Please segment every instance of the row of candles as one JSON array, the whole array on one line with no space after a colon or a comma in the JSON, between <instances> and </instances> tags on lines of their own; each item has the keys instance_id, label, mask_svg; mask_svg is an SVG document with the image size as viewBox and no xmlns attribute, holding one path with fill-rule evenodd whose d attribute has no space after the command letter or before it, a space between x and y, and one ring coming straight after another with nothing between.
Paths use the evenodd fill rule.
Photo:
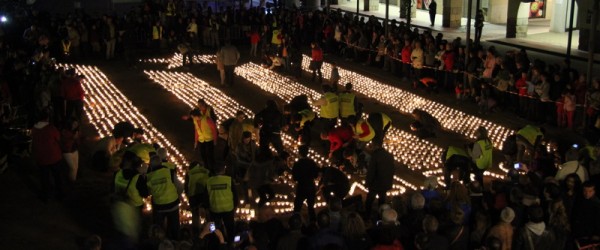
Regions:
<instances>
[{"instance_id":1,"label":"row of candles","mask_svg":"<svg viewBox=\"0 0 600 250\"><path fill-rule=\"evenodd\" d=\"M169 155L169 160L177 165L177 177L181 184L184 182L184 172L182 166L188 165L187 160L179 150L159 131L146 119L132 103L106 76L101 70L94 66L67 64L60 64L59 67L69 68L73 68L80 74L85 76L82 85L86 95L84 101L84 112L90 123L96 130L101 138L112 135L112 130L115 124L125 121L131 122L135 127L142 128L145 132L142 139L147 142L154 142L166 149ZM190 206L184 193L182 199L180 218L182 222L190 223L191 217L191 213L186 209ZM150 198L146 198L144 207L146 211L150 211L152 207Z\"/></svg>"},{"instance_id":2,"label":"row of candles","mask_svg":"<svg viewBox=\"0 0 600 250\"><path fill-rule=\"evenodd\" d=\"M243 110L248 116L253 116L253 112L240 104L216 88L188 73L164 71L153 71L147 70L145 72L150 79L159 84L189 106L194 108L195 102L198 98L204 98L208 104L214 107L218 107L215 111L219 117L233 117L237 110ZM269 202L277 214L289 213L293 211L293 203L289 201L288 194L276 194L275 199ZM282 139L285 149L290 153L292 158L298 159L297 144L299 143L290 136L286 134L282 134ZM282 189L293 190L294 186L294 182L290 173L286 171L278 180L276 184L283 185ZM254 218L255 211L248 206L237 209L237 218L248 219ZM397 195L406 191L406 185L410 185L410 188L415 189L415 186L410 184L406 181L398 178L398 183L394 185L394 190L390 194ZM312 149L309 149L309 157L313 159L320 165L329 165L329 160ZM323 202L317 202L315 207L321 207L327 205ZM290 193L290 198L294 193Z\"/></svg>"},{"instance_id":3,"label":"row of candles","mask_svg":"<svg viewBox=\"0 0 600 250\"><path fill-rule=\"evenodd\" d=\"M173 69L178 68L184 66L183 63L183 58L182 54L178 53L175 53L172 57L166 58L158 58L142 59L138 60L143 63L148 63L167 64L167 69ZM216 57L215 55L193 55L192 58L193 58L193 62L198 62L210 64L210 63L214 63L214 61Z\"/></svg>"},{"instance_id":4,"label":"row of candles","mask_svg":"<svg viewBox=\"0 0 600 250\"><path fill-rule=\"evenodd\" d=\"M474 132L480 126L487 128L494 147L501 149L502 143L506 137L514 133L514 131L498 124L470 115L456 109L451 108L442 104L417 95L412 93L349 70L338 67L339 73L341 77L340 84L351 82L355 91L369 97L377 100L382 103L389 105L404 113L410 113L415 109L420 109L428 112L438 119L444 128L449 130L466 136L469 138L474 138ZM324 78L329 79L332 66L328 63L323 63L322 71ZM305 55L303 55L302 68L306 71L310 71L309 67L311 58Z\"/></svg>"}]
</instances>

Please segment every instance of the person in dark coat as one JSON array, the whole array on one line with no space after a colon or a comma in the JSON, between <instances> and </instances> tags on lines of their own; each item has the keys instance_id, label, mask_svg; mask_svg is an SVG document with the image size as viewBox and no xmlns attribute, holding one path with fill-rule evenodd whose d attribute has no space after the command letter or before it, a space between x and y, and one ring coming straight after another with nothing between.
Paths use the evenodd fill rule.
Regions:
<instances>
[{"instance_id":1,"label":"person in dark coat","mask_svg":"<svg viewBox=\"0 0 600 250\"><path fill-rule=\"evenodd\" d=\"M260 127L260 136L259 147L261 152L270 152L269 143L273 145L279 155L283 154L283 145L280 134L284 119L283 118L283 114L279 110L274 100L268 100L265 108L255 115L254 121L256 127Z\"/></svg>"},{"instance_id":2,"label":"person in dark coat","mask_svg":"<svg viewBox=\"0 0 600 250\"><path fill-rule=\"evenodd\" d=\"M437 8L437 4L435 0L432 0L430 4L429 5L429 13L431 25L429 26L434 26L435 22Z\"/></svg>"},{"instance_id":3,"label":"person in dark coat","mask_svg":"<svg viewBox=\"0 0 600 250\"><path fill-rule=\"evenodd\" d=\"M600 201L595 194L595 187L593 183L589 181L583 183L583 195L576 200L573 208L572 219L572 224L573 236L581 242L597 241L600 240L600 216L597 211L600 211Z\"/></svg>"},{"instance_id":4,"label":"person in dark coat","mask_svg":"<svg viewBox=\"0 0 600 250\"><path fill-rule=\"evenodd\" d=\"M385 203L387 191L392 188L393 178L395 170L394 163L394 156L379 145L373 142L373 150L367 171L366 182L366 186L369 190L365 203L367 216L370 216L371 208L377 194L379 198L378 203L380 205Z\"/></svg>"}]
</instances>

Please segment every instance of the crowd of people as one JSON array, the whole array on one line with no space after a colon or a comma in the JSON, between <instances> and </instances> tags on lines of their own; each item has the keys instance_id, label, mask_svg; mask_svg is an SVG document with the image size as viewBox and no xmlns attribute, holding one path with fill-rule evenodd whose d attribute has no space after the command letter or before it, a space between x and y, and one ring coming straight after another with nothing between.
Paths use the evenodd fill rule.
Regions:
<instances>
[{"instance_id":1,"label":"crowd of people","mask_svg":"<svg viewBox=\"0 0 600 250\"><path fill-rule=\"evenodd\" d=\"M122 58L132 63L139 55L139 48L185 52L184 64L193 63L193 54L202 49L219 50L220 59L227 57L222 84L233 85L233 67L240 58L239 52L227 46L249 44L249 57L259 60L272 69L301 78L302 44L310 44L312 80L322 84L323 95L315 100L299 95L281 108L273 99L251 119L241 112L218 123L219 110L198 99L197 107L182 117L194 125L194 144L200 158L184 168L185 181L181 182L175 164L169 162L165 149L141 139L144 131L124 122L115 126L113 133L97 142L91 154L94 170L114 172L111 211L117 236L104 241L94 235L85 244L91 249L153 249L574 249L581 245L593 245L600 241L600 203L594 189L600 181L598 150L591 135L589 145L570 145L563 155L544 136L544 130L534 124L523 127L505 141L502 151L510 168L506 180L494 180L484 189L483 173L492 167L492 145L483 126L476 131L476 140L464 147L448 147L442 156L444 176L443 188L433 176L425 181L423 190L409 191L397 197L387 197L396 173L394 157L383 147L393 120L383 112L364 113L350 82L338 90L340 77L334 64L329 82L323 82L321 68L327 54L387 70L411 82L411 86L439 92L453 92L458 100L477 102L482 114L504 108L535 122L544 122L571 129L583 126L587 132L597 129L600 83L596 78L587 89L585 77L565 61L560 65L537 60L531 61L524 50L499 55L493 47L484 49L478 40L466 56L462 40L446 41L441 33L434 37L430 31L421 32L394 21L387 28L374 18L365 19L335 11L306 12L298 10L226 7L215 10L205 5L187 7L182 1L169 0L158 3L149 1L127 13L123 18L107 15L97 19L78 13L62 18L35 11L16 17L13 28L5 28L0 44L2 67L1 80L2 123L5 128L31 128L32 155L41 172L42 201L63 200L66 187L78 179L79 125L82 121L85 94L81 85L85 78L72 69L56 67L56 62ZM278 215L269 203L280 186L276 185L287 174L293 183L293 214L286 216ZM411 127L420 138L436 136L442 129L436 118L421 110L414 110ZM347 174L364 178L367 191L365 200L359 195L349 195L350 185ZM257 209L257 218L249 221L237 219L235 213L242 200ZM284 148L280 133L288 133L299 142L296 162ZM308 148L319 145L331 164L322 166L309 157ZM190 227L181 222L182 192L188 199L192 216ZM143 223L145 197L150 197L152 223ZM320 211L314 207L317 196L322 196L328 205ZM25 31L15 36L17 29Z\"/></svg>"}]
</instances>

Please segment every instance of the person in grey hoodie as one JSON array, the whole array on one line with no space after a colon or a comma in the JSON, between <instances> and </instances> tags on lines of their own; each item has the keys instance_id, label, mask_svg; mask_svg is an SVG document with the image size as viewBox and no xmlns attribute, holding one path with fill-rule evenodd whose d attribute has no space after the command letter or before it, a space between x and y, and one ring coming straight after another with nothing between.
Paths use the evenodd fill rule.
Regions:
<instances>
[{"instance_id":1,"label":"person in grey hoodie","mask_svg":"<svg viewBox=\"0 0 600 250\"><path fill-rule=\"evenodd\" d=\"M515 250L527 250L546 249L548 250L557 249L555 242L555 234L546 227L544 220L544 212L541 206L537 205L534 205L528 208L528 213L529 221L521 228L517 232L514 237L512 249Z\"/></svg>"}]
</instances>

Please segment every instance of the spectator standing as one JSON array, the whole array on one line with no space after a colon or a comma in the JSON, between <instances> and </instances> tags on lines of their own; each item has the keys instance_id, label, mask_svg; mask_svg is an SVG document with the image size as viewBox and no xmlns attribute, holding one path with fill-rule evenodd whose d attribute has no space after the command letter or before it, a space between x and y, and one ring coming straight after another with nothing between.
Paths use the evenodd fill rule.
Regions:
<instances>
[{"instance_id":1,"label":"spectator standing","mask_svg":"<svg viewBox=\"0 0 600 250\"><path fill-rule=\"evenodd\" d=\"M480 9L478 9L475 18L475 36L474 43L477 45L479 45L481 40L483 25L484 27L484 18L483 11Z\"/></svg>"},{"instance_id":2,"label":"spectator standing","mask_svg":"<svg viewBox=\"0 0 600 250\"><path fill-rule=\"evenodd\" d=\"M574 115L576 108L576 101L575 96L572 91L572 90L565 89L563 92L563 101L564 105L562 107L558 107L558 108L562 108L563 110L562 114L559 119L560 121L559 125L561 126L565 126L565 124L568 129L573 129Z\"/></svg>"},{"instance_id":3,"label":"spectator standing","mask_svg":"<svg viewBox=\"0 0 600 250\"><path fill-rule=\"evenodd\" d=\"M558 249L555 243L555 235L546 225L544 221L544 210L538 205L533 205L527 209L527 212L529 220L523 227L519 229L515 235L512 249L518 250L527 249L525 250L548 249Z\"/></svg>"},{"instance_id":4,"label":"spectator standing","mask_svg":"<svg viewBox=\"0 0 600 250\"><path fill-rule=\"evenodd\" d=\"M56 192L56 198L60 200L64 197L63 182L63 175L62 168L63 166L62 159L63 161L60 143L60 133L56 127L49 122L49 115L47 112L43 112L38 122L33 127L31 137L32 137L31 146L33 157L41 173L41 199L45 202L47 202L53 192ZM55 185L52 185L52 180Z\"/></svg>"},{"instance_id":5,"label":"spectator standing","mask_svg":"<svg viewBox=\"0 0 600 250\"><path fill-rule=\"evenodd\" d=\"M414 71L414 75L415 81L419 81L417 80L421 78L422 69L424 65L424 52L422 48L421 47L421 42L417 41L414 44L414 48L411 53L412 66L413 66Z\"/></svg>"},{"instance_id":6,"label":"spectator standing","mask_svg":"<svg viewBox=\"0 0 600 250\"><path fill-rule=\"evenodd\" d=\"M232 45L230 41L226 41L226 45L221 48L217 54L217 56L223 64L225 73L225 84L230 87L234 85L234 71L240 57L240 54L236 47Z\"/></svg>"},{"instance_id":7,"label":"spectator standing","mask_svg":"<svg viewBox=\"0 0 600 250\"><path fill-rule=\"evenodd\" d=\"M293 164L292 171L292 176L294 181L296 181L296 196L294 202L294 213L300 213L304 201L306 201L309 215L311 221L316 221L316 215L314 205L316 196L315 179L317 179L319 175L319 167L316 162L308 157L308 146L304 145L299 147L299 153L300 159Z\"/></svg>"},{"instance_id":8,"label":"spectator standing","mask_svg":"<svg viewBox=\"0 0 600 250\"><path fill-rule=\"evenodd\" d=\"M373 202L378 195L378 204L381 205L385 203L387 195L386 192L392 188L393 179L395 168L393 155L376 143L373 143L373 150L367 171L366 182L365 184L369 191L366 198L365 205L366 215L370 217Z\"/></svg>"},{"instance_id":9,"label":"spectator standing","mask_svg":"<svg viewBox=\"0 0 600 250\"><path fill-rule=\"evenodd\" d=\"M435 250L433 249L440 250L445 250L449 249L449 243L447 239L443 236L438 233L439 223L436 217L427 214L423 220L423 229L429 239L429 241L424 249L430 250L428 249Z\"/></svg>"},{"instance_id":10,"label":"spectator standing","mask_svg":"<svg viewBox=\"0 0 600 250\"><path fill-rule=\"evenodd\" d=\"M429 9L429 13L431 25L429 26L434 26L435 22L436 15L437 9L437 4L435 0L432 0L428 7Z\"/></svg>"},{"instance_id":11,"label":"spectator standing","mask_svg":"<svg viewBox=\"0 0 600 250\"><path fill-rule=\"evenodd\" d=\"M366 227L363 220L358 213L353 212L348 214L348 215L344 222L342 223L341 234L344 239L345 243L349 250L365 250L369 249L372 245L372 241L368 234L367 235Z\"/></svg>"},{"instance_id":12,"label":"spectator standing","mask_svg":"<svg viewBox=\"0 0 600 250\"><path fill-rule=\"evenodd\" d=\"M573 237L583 243L582 246L591 241L596 241L600 240L600 216L597 211L600 211L600 201L596 195L595 190L595 185L590 181L583 183L583 195L576 200L573 208L572 223Z\"/></svg>"},{"instance_id":13,"label":"spectator standing","mask_svg":"<svg viewBox=\"0 0 600 250\"><path fill-rule=\"evenodd\" d=\"M514 230L511 224L515 216L513 209L508 206L501 211L500 216L500 222L491 228L488 234L488 239L492 237L499 239L502 243L502 247L501 250L510 250L512 245L513 236Z\"/></svg>"},{"instance_id":14,"label":"spectator standing","mask_svg":"<svg viewBox=\"0 0 600 250\"><path fill-rule=\"evenodd\" d=\"M258 45L260 40L260 36L258 32L256 30L252 30L250 34L248 35L250 39L250 46L251 44L250 55L252 57L256 57L257 55Z\"/></svg>"},{"instance_id":15,"label":"spectator standing","mask_svg":"<svg viewBox=\"0 0 600 250\"><path fill-rule=\"evenodd\" d=\"M574 148L570 148L565 154L565 162L559 168L555 178L557 181L561 181L565 179L568 175L573 173L578 175L581 181L585 182L585 181L589 180L588 172L586 168L579 161L579 156L578 149Z\"/></svg>"},{"instance_id":16,"label":"spectator standing","mask_svg":"<svg viewBox=\"0 0 600 250\"><path fill-rule=\"evenodd\" d=\"M286 234L281 237L277 243L277 250L294 250L298 249L298 245L299 241L305 237L301 230L303 226L302 217L300 214L296 213L289 218L288 223L290 231Z\"/></svg>"},{"instance_id":17,"label":"spectator standing","mask_svg":"<svg viewBox=\"0 0 600 250\"><path fill-rule=\"evenodd\" d=\"M331 219L327 211L323 209L318 215L317 222L318 230L313 236L308 239L308 250L314 250L323 249L325 246L330 247L334 246L342 249L346 249L344 241L342 237L330 227Z\"/></svg>"},{"instance_id":18,"label":"spectator standing","mask_svg":"<svg viewBox=\"0 0 600 250\"><path fill-rule=\"evenodd\" d=\"M114 23L112 17L106 17L103 32L103 39L105 43L106 49L106 59L109 60L114 58L115 48L116 44L117 32L118 32Z\"/></svg>"}]
</instances>

